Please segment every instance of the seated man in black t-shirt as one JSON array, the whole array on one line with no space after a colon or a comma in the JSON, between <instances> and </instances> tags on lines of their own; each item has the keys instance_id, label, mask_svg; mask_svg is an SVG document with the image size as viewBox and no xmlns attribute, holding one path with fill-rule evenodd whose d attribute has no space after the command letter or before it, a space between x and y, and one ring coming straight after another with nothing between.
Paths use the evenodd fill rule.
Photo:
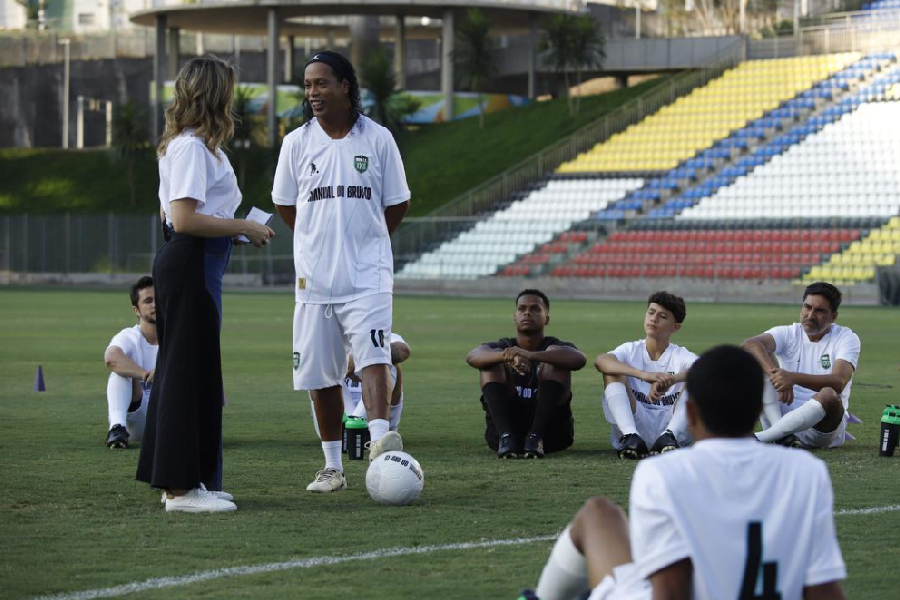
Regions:
<instances>
[{"instance_id":1,"label":"seated man in black t-shirt","mask_svg":"<svg viewBox=\"0 0 900 600\"><path fill-rule=\"evenodd\" d=\"M497 452L499 458L543 458L544 452L562 451L574 442L574 421L571 410L571 372L583 368L587 358L573 344L544 335L544 328L550 322L548 297L538 290L526 289L518 294L514 321L517 331L516 337L482 344L469 353L466 360L470 366L480 370L481 402L486 414L485 438L489 447Z\"/></svg>"}]
</instances>

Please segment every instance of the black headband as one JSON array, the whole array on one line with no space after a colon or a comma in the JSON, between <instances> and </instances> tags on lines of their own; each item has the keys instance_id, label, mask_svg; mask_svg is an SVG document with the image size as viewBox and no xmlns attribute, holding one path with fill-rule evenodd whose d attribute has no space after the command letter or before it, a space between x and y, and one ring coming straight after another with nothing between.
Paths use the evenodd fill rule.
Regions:
<instances>
[{"instance_id":1,"label":"black headband","mask_svg":"<svg viewBox=\"0 0 900 600\"><path fill-rule=\"evenodd\" d=\"M315 62L321 62L328 65L343 79L349 80L348 71L349 71L350 63L343 57L335 53L324 51L315 54L306 64L305 67Z\"/></svg>"}]
</instances>

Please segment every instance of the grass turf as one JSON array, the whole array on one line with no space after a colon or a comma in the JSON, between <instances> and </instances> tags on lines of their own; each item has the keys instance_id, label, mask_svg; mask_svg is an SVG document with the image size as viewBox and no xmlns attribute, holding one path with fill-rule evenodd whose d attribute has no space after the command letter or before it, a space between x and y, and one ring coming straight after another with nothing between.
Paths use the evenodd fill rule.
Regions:
<instances>
[{"instance_id":1,"label":"grass turf","mask_svg":"<svg viewBox=\"0 0 900 600\"><path fill-rule=\"evenodd\" d=\"M576 442L572 449L540 461L498 461L485 446L475 373L462 360L472 346L512 333L513 300L397 297L394 328L408 340L414 353L404 369L407 401L401 428L407 447L424 467L427 485L418 503L405 509L376 506L364 491L365 462L345 461L350 490L329 496L310 495L303 490L323 461L310 419L306 395L291 391L291 294L226 294L223 357L228 400L225 419L225 483L236 496L239 512L228 515L165 514L155 493L133 480L137 449L117 453L106 449L104 348L114 333L133 322L126 293L7 289L0 292L0 549L0 598L19 598L80 591L211 569L394 548L549 535L561 529L588 496L602 494L625 503L634 464L616 460L599 405L600 379L590 366L574 375ZM519 587L534 585L552 543L534 542L510 547L448 551L214 580L181 587L132 594L133 598L261 598L280 597L333 598L362 593L371 598L513 598ZM896 401L897 362L895 333L900 325L900 313L888 309L844 307L839 321L858 332L862 340L861 366L856 376L851 407L865 422L850 429L859 439L839 451L817 452L830 466L837 510L897 505L900 458L877 457L878 417L884 403ZM898 513L837 516L837 529L850 575L846 585L851 599L893 598L900 585L900 549L893 527ZM641 303L554 302L549 333L575 343L590 357L641 335ZM686 325L674 340L698 352L722 342L737 342L772 325L794 321L800 308L791 306L690 304ZM44 365L47 393L30 391L38 363ZM806 493L785 483L785 493Z\"/></svg>"}]
</instances>

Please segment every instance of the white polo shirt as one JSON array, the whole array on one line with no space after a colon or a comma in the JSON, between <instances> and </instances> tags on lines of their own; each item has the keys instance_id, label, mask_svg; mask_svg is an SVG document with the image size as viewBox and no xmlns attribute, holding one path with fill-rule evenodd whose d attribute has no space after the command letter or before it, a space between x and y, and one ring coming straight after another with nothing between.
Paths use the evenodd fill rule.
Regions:
<instances>
[{"instance_id":1,"label":"white polo shirt","mask_svg":"<svg viewBox=\"0 0 900 600\"><path fill-rule=\"evenodd\" d=\"M146 371L155 370L159 345L152 345L145 339L141 331L140 324L135 326L123 329L112 338L107 348L114 347L120 348L125 355ZM150 385L141 382L145 400L149 399ZM116 376L112 372L110 376Z\"/></svg>"},{"instance_id":2,"label":"white polo shirt","mask_svg":"<svg viewBox=\"0 0 900 600\"><path fill-rule=\"evenodd\" d=\"M291 132L284 139L274 179L272 195L274 204L298 207L294 230L295 294L296 302L312 304L339 304L377 293L393 293L393 261L389 234L384 216L384 209L411 199L400 154L389 131L365 116L360 116L350 133L342 139L330 139L315 119Z\"/></svg>"},{"instance_id":3,"label":"white polo shirt","mask_svg":"<svg viewBox=\"0 0 900 600\"><path fill-rule=\"evenodd\" d=\"M850 329L833 323L830 330L819 342L812 342L799 322L791 325L775 327L765 332L773 336L776 346L775 355L784 370L814 375L826 375L832 373L834 364L840 359L850 363L855 371L858 366L861 345L859 337ZM793 403L783 408L788 411L797 409L810 399L816 392L807 388L795 385L793 389L794 397ZM840 395L845 412L848 408L852 382L852 376Z\"/></svg>"},{"instance_id":4,"label":"white polo shirt","mask_svg":"<svg viewBox=\"0 0 900 600\"><path fill-rule=\"evenodd\" d=\"M683 347L670 343L657 362L651 359L646 348L646 339L623 343L611 352L619 361L639 370L647 372L675 374L688 370L698 357L693 353ZM627 381L635 400L643 404L645 408L656 410L672 410L675 403L685 390L685 382L676 383L664 392L661 398L655 402L650 399L651 384L639 379L628 377Z\"/></svg>"},{"instance_id":5,"label":"white polo shirt","mask_svg":"<svg viewBox=\"0 0 900 600\"><path fill-rule=\"evenodd\" d=\"M833 516L833 492L825 463L809 453L757 442L754 438L727 439L719 438L696 442L694 446L641 461L635 471L630 491L629 524L631 546L638 572L644 578L687 557L693 563L692 599L714 600L763 597L762 591L778 592L783 600L803 598L803 588L845 579L846 569L836 537Z\"/></svg>"},{"instance_id":6,"label":"white polo shirt","mask_svg":"<svg viewBox=\"0 0 900 600\"><path fill-rule=\"evenodd\" d=\"M233 168L222 150L218 148L215 156L205 147L203 138L194 136L194 128L188 128L168 143L165 155L159 158L158 163L160 180L159 198L166 215L166 222L171 226L171 201L187 198L197 200L196 213L222 218L232 218L242 199Z\"/></svg>"}]
</instances>

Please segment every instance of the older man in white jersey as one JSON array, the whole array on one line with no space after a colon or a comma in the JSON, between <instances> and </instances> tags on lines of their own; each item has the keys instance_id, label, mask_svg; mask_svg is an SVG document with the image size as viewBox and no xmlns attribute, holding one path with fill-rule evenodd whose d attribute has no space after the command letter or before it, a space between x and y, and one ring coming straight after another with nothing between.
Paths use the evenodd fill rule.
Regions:
<instances>
[{"instance_id":1,"label":"older man in white jersey","mask_svg":"<svg viewBox=\"0 0 900 600\"><path fill-rule=\"evenodd\" d=\"M144 275L130 289L131 308L140 322L136 325L122 330L111 340L104 354L104 361L110 373L107 386L107 403L109 428L106 440L107 447L111 449L127 449L129 442L140 442L143 435L150 392L154 376L158 349L154 287L152 278Z\"/></svg>"},{"instance_id":2,"label":"older man in white jersey","mask_svg":"<svg viewBox=\"0 0 900 600\"><path fill-rule=\"evenodd\" d=\"M645 460L637 467L631 485L628 523L619 507L603 499L590 500L556 542L535 593L524 592L522 599L571 600L591 589L590 600L657 600L666 599L735 600L845 600L840 581L846 577L846 569L836 537L833 516L833 494L826 464L810 454L758 443L751 435L762 404L763 373L751 355L734 346L719 346L700 356L687 375L687 417L695 443L691 448ZM785 482L803 493L785 493Z\"/></svg>"},{"instance_id":3,"label":"older man in white jersey","mask_svg":"<svg viewBox=\"0 0 900 600\"><path fill-rule=\"evenodd\" d=\"M658 291L648 298L644 319L645 339L623 343L611 352L598 355L594 366L603 376L605 388L602 402L605 417L612 426L611 441L620 458L636 460L676 449L690 442L684 407L685 402L684 383L689 368L698 357L692 352L670 341L673 334L680 330L686 317L686 307L683 298L664 291ZM654 444L648 449L647 442Z\"/></svg>"},{"instance_id":4,"label":"older man in white jersey","mask_svg":"<svg viewBox=\"0 0 900 600\"><path fill-rule=\"evenodd\" d=\"M358 82L352 64L342 56L332 52L317 52L307 64L304 73L306 123L286 136L280 154L273 185L272 198L283 221L294 230L294 254L296 273L293 349L294 389L309 390L313 399L326 463L306 489L313 492L331 492L347 488L341 457L342 380L347 372L348 354L352 354L361 377L371 439L369 459L385 451L403 449L400 435L389 430L393 266L390 235L399 225L408 208L410 195L400 154L391 133L361 113Z\"/></svg>"},{"instance_id":5,"label":"older man in white jersey","mask_svg":"<svg viewBox=\"0 0 900 600\"><path fill-rule=\"evenodd\" d=\"M850 419L849 404L853 375L857 367L860 353L860 339L851 329L835 324L843 295L833 284L817 282L806 287L801 306L801 322L773 328L744 342L743 347L757 359L768 377L764 399L762 420L765 429L755 435L761 442L775 442L794 447L832 448L841 446L849 436L846 431Z\"/></svg>"}]
</instances>

